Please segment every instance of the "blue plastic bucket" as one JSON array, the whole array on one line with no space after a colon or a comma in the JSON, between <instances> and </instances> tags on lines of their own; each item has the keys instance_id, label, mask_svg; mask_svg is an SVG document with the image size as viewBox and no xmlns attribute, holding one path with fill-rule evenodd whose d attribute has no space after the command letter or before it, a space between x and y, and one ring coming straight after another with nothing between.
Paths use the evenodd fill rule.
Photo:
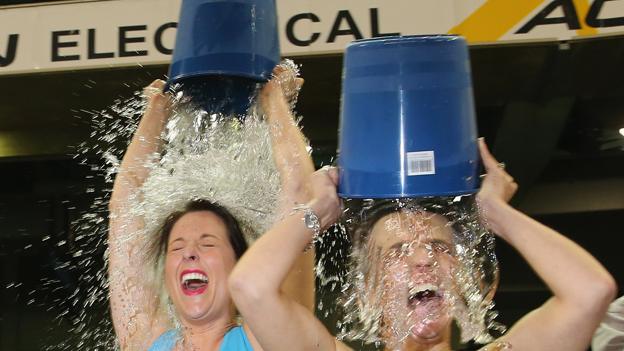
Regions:
<instances>
[{"instance_id":1,"label":"blue plastic bucket","mask_svg":"<svg viewBox=\"0 0 624 351\"><path fill-rule=\"evenodd\" d=\"M270 78L272 70L280 59L275 0L183 0L181 9L172 61L169 72L168 86L178 90L190 89L194 97L196 92L207 110L226 113L245 113L250 104L250 97L258 83L266 81Z\"/></svg>"},{"instance_id":2,"label":"blue plastic bucket","mask_svg":"<svg viewBox=\"0 0 624 351\"><path fill-rule=\"evenodd\" d=\"M458 36L437 35L423 36L388 37L355 41L347 47L344 58L341 114L339 138L340 196L348 198L393 198L460 195L474 192L478 186L478 155L476 126L468 50L464 39Z\"/></svg>"}]
</instances>

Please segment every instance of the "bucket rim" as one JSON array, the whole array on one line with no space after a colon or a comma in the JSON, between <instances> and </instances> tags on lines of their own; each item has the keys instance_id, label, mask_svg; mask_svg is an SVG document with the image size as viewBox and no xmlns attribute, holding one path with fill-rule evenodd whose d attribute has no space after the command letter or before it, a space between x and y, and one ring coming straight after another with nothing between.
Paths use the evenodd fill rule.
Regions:
<instances>
[{"instance_id":1,"label":"bucket rim","mask_svg":"<svg viewBox=\"0 0 624 351\"><path fill-rule=\"evenodd\" d=\"M433 197L440 196L438 197L462 196L475 194L479 191L480 187L475 187L474 189L470 189L458 190L442 192L434 192L412 193L389 193L367 194L347 194L339 190L337 195L342 198L361 199L397 199L412 198L429 197Z\"/></svg>"},{"instance_id":2,"label":"bucket rim","mask_svg":"<svg viewBox=\"0 0 624 351\"><path fill-rule=\"evenodd\" d=\"M439 42L465 41L464 37L460 35L448 34L420 34L416 35L410 35L388 36L371 38L359 39L353 41L348 44L347 48L360 46L377 45L388 45L398 43L409 43L432 42L432 41Z\"/></svg>"},{"instance_id":3,"label":"bucket rim","mask_svg":"<svg viewBox=\"0 0 624 351\"><path fill-rule=\"evenodd\" d=\"M164 90L166 91L170 89L172 85L179 83L183 80L194 78L215 78L219 77L224 78L246 78L256 83L266 83L269 79L259 76L260 75L247 74L239 72L235 73L222 70L210 70L197 73L178 74L174 77L167 80Z\"/></svg>"}]
</instances>

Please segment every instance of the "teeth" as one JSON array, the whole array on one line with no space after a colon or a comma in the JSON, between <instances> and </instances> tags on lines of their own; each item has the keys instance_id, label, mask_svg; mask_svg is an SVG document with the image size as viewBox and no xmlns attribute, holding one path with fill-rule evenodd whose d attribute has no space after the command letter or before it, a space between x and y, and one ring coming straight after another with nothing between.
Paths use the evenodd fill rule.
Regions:
<instances>
[{"instance_id":1,"label":"teeth","mask_svg":"<svg viewBox=\"0 0 624 351\"><path fill-rule=\"evenodd\" d=\"M208 277L205 275L201 273L198 273L194 272L196 273L187 273L182 276L182 283L185 283L191 280L200 280L207 284L208 280Z\"/></svg>"},{"instance_id":2,"label":"teeth","mask_svg":"<svg viewBox=\"0 0 624 351\"><path fill-rule=\"evenodd\" d=\"M431 284L420 284L409 288L409 292L411 296L413 296L417 294L428 290L433 292L435 293L438 291L439 287L435 285Z\"/></svg>"}]
</instances>

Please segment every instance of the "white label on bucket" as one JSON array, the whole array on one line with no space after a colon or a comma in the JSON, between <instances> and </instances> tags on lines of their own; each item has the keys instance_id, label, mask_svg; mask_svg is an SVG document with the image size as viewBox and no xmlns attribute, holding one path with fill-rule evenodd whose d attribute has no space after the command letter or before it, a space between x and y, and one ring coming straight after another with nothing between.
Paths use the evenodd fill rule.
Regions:
<instances>
[{"instance_id":1,"label":"white label on bucket","mask_svg":"<svg viewBox=\"0 0 624 351\"><path fill-rule=\"evenodd\" d=\"M418 152L410 152L406 153L407 159L407 172L408 176L426 175L435 174L435 162L434 151L422 151Z\"/></svg>"}]
</instances>

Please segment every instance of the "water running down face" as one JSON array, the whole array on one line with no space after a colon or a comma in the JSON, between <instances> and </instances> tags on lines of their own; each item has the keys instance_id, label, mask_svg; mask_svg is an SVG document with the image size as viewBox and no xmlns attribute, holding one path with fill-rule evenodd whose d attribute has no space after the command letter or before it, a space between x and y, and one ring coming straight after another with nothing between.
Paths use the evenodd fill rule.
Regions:
<instances>
[{"instance_id":1,"label":"water running down face","mask_svg":"<svg viewBox=\"0 0 624 351\"><path fill-rule=\"evenodd\" d=\"M227 279L236 262L236 256L229 241L227 229L222 219L212 212L206 211L195 211L183 215L173 226L169 237L165 262L165 283L167 291L175 307L178 316L183 323L198 324L222 318L231 318L234 312L227 285Z\"/></svg>"},{"instance_id":2,"label":"water running down face","mask_svg":"<svg viewBox=\"0 0 624 351\"><path fill-rule=\"evenodd\" d=\"M386 215L376 222L371 231L370 247L374 268L377 272L375 285L382 288L381 299L384 329L382 333L388 346L405 343L434 344L448 338L450 330L451 314L451 302L454 291L452 282L453 270L457 263L455 257L453 241L453 232L447 220L439 215L423 211L410 211L404 210Z\"/></svg>"}]
</instances>

